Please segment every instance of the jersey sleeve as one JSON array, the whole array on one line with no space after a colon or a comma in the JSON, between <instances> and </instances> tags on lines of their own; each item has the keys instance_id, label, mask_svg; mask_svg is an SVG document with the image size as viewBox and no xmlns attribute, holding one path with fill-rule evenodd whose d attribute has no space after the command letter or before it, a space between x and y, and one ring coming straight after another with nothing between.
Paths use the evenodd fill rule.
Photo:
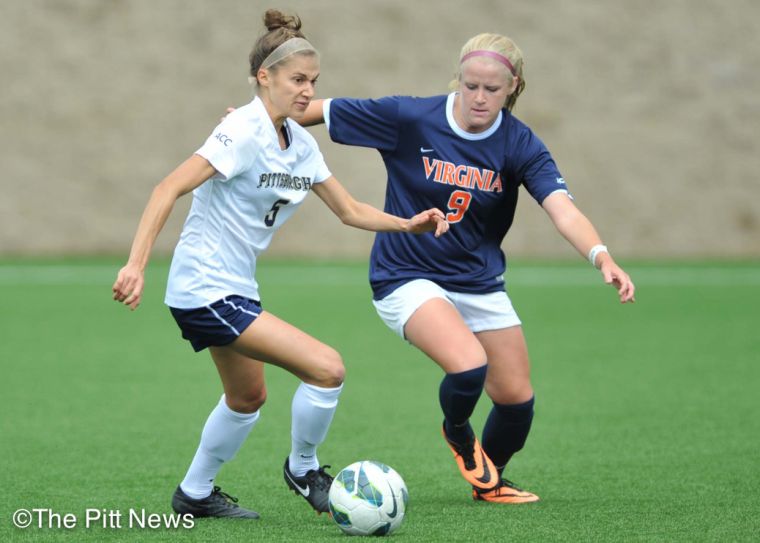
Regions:
<instances>
[{"instance_id":1,"label":"jersey sleeve","mask_svg":"<svg viewBox=\"0 0 760 543\"><path fill-rule=\"evenodd\" d=\"M317 142L311 134L305 129L296 123L287 123L299 146L299 162L308 165L307 168L312 174L311 180L315 183L322 183L332 176Z\"/></svg>"},{"instance_id":2,"label":"jersey sleeve","mask_svg":"<svg viewBox=\"0 0 760 543\"><path fill-rule=\"evenodd\" d=\"M342 98L326 100L323 106L324 116L331 139L338 143L373 148L383 151L391 151L396 148L398 141L399 113L400 97L386 97L378 99L360 99Z\"/></svg>"},{"instance_id":3,"label":"jersey sleeve","mask_svg":"<svg viewBox=\"0 0 760 543\"><path fill-rule=\"evenodd\" d=\"M215 178L223 180L228 180L238 175L251 167L260 148L255 138L255 131L251 129L245 119L237 116L233 112L224 119L214 130L200 149L195 152L206 159L219 173Z\"/></svg>"},{"instance_id":4,"label":"jersey sleeve","mask_svg":"<svg viewBox=\"0 0 760 543\"><path fill-rule=\"evenodd\" d=\"M559 191L565 192L572 198L568 190L566 183L559 171L553 158L544 143L530 130L526 128L518 139L516 147L516 173L522 184L536 201L540 204L552 193Z\"/></svg>"},{"instance_id":5,"label":"jersey sleeve","mask_svg":"<svg viewBox=\"0 0 760 543\"><path fill-rule=\"evenodd\" d=\"M332 176L332 174L327 166L323 156L321 152L317 149L315 149L314 156L316 171L314 178L314 183L321 183L325 181Z\"/></svg>"}]
</instances>

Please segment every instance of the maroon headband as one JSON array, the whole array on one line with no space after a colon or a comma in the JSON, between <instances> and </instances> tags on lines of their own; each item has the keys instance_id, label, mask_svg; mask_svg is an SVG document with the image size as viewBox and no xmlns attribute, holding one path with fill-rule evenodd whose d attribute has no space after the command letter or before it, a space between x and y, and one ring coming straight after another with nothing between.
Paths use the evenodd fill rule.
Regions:
<instances>
[{"instance_id":1,"label":"maroon headband","mask_svg":"<svg viewBox=\"0 0 760 543\"><path fill-rule=\"evenodd\" d=\"M513 76L517 77L517 74L512 64L508 58L496 52L488 50L475 50L469 53L468 53L461 58L460 64L472 57L477 56L484 56L492 58L498 61L507 67Z\"/></svg>"}]
</instances>

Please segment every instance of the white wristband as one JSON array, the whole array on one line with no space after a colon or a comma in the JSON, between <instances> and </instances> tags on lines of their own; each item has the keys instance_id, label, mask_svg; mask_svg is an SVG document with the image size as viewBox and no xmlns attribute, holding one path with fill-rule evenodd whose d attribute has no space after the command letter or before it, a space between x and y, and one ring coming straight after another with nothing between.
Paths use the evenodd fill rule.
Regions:
<instances>
[{"instance_id":1,"label":"white wristband","mask_svg":"<svg viewBox=\"0 0 760 543\"><path fill-rule=\"evenodd\" d=\"M596 267L595 261L598 254L603 252L605 253L609 253L608 249L605 245L597 244L591 248L588 254L588 259L592 266Z\"/></svg>"}]
</instances>

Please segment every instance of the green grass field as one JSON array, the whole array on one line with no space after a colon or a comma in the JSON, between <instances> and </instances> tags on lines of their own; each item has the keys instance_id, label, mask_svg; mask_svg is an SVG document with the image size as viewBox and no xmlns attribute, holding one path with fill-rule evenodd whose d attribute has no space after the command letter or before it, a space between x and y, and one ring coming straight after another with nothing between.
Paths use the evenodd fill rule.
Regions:
<instances>
[{"instance_id":1,"label":"green grass field","mask_svg":"<svg viewBox=\"0 0 760 543\"><path fill-rule=\"evenodd\" d=\"M509 292L524 324L530 348L537 399L535 424L526 448L513 461L507 476L543 498L537 505L505 506L473 502L440 435L437 389L441 374L436 366L385 328L371 307L365 264L264 262L259 275L266 308L340 350L348 369L346 385L328 440L320 449L320 460L336 469L360 459L376 459L395 467L406 480L411 498L406 520L393 538L398 541L757 541L760 529L760 263L626 264L638 287L637 304L623 307L588 265L513 262L508 275ZM285 487L280 468L289 449L290 398L298 382L279 368L268 369L269 398L260 421L235 460L223 469L216 483L262 514L260 522L199 520L192 529L127 528L128 510L168 513L171 494L187 468L206 417L222 392L208 353L195 354L183 340L162 301L167 265L159 262L150 266L145 303L134 314L110 300L110 286L120 265L114 261L0 262L0 361L0 452L3 460L0 493L0 541L340 541L345 538L326 516L317 516ZM20 508L49 510L78 517L77 528L50 528L44 514L42 527L14 528L11 515ZM122 528L84 527L86 509L122 511ZM489 407L483 398L472 421L481 428Z\"/></svg>"}]
</instances>

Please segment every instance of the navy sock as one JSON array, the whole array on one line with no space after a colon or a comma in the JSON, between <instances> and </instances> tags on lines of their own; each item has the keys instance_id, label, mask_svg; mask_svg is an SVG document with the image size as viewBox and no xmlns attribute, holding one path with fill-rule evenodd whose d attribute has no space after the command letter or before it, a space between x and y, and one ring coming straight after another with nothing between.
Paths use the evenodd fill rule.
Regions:
<instances>
[{"instance_id":1,"label":"navy sock","mask_svg":"<svg viewBox=\"0 0 760 543\"><path fill-rule=\"evenodd\" d=\"M463 372L446 374L439 387L439 401L445 417L444 426L447 437L455 443L463 444L474 436L469 420L483 389L487 370L487 364L477 368Z\"/></svg>"},{"instance_id":2,"label":"navy sock","mask_svg":"<svg viewBox=\"0 0 760 543\"><path fill-rule=\"evenodd\" d=\"M501 473L508 462L515 453L522 449L529 433L533 417L534 397L526 402L518 404L504 405L495 403L487 419L483 432L482 445L484 450L494 463Z\"/></svg>"}]
</instances>

